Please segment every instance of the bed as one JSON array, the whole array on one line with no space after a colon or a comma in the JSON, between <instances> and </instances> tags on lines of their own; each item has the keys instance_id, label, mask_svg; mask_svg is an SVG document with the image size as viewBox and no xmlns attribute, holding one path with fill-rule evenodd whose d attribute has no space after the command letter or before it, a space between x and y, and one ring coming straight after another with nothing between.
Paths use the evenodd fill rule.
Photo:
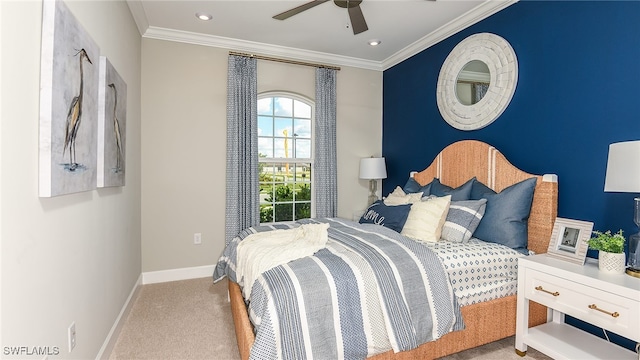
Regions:
<instances>
[{"instance_id":1,"label":"bed","mask_svg":"<svg viewBox=\"0 0 640 360\"><path fill-rule=\"evenodd\" d=\"M535 186L526 228L528 238L527 249L535 253L544 253L547 249L557 211L557 203L558 189L555 175L534 175L521 170L510 164L500 152L488 144L473 140L465 140L451 144L441 151L429 166L422 171L412 174L413 180L420 186L429 185L435 178L452 188L461 187L473 178L498 193L527 179L536 178ZM407 351L395 352L391 350L369 357L376 360L391 359L434 359L501 339L515 334L516 312L516 295L512 294L487 301L471 302L459 308L464 324L464 330L459 330L460 326L452 325L450 330L455 330L441 336L436 340L427 342ZM238 346L242 359L249 359L249 355L256 338L241 288L235 281L229 281L229 293ZM529 326L534 326L548 321L546 307L531 303L529 315Z\"/></svg>"}]
</instances>

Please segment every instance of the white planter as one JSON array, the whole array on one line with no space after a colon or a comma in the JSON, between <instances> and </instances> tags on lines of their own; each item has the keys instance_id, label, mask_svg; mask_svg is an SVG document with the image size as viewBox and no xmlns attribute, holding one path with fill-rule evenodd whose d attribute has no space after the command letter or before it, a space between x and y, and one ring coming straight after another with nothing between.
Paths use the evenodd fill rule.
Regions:
<instances>
[{"instance_id":1,"label":"white planter","mask_svg":"<svg viewBox=\"0 0 640 360\"><path fill-rule=\"evenodd\" d=\"M603 251L599 251L599 270L605 272L615 274L623 274L625 271L625 253L611 253Z\"/></svg>"}]
</instances>

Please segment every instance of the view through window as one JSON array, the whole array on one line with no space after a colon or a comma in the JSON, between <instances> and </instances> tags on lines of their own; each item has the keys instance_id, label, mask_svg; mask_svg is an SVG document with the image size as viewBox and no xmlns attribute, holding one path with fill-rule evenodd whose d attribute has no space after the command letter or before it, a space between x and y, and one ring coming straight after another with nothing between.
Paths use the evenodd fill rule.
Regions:
<instances>
[{"instance_id":1,"label":"view through window","mask_svg":"<svg viewBox=\"0 0 640 360\"><path fill-rule=\"evenodd\" d=\"M312 185L311 170L313 161L312 156L312 104L304 99L289 95L269 95L258 98L258 137L259 159L260 213L260 223L266 223L284 221L293 221L312 217Z\"/></svg>"}]
</instances>

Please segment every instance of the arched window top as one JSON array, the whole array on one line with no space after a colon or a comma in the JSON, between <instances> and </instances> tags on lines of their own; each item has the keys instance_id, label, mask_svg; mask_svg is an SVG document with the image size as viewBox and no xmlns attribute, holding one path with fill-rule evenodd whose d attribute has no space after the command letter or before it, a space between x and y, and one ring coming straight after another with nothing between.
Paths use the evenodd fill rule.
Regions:
<instances>
[{"instance_id":1,"label":"arched window top","mask_svg":"<svg viewBox=\"0 0 640 360\"><path fill-rule=\"evenodd\" d=\"M311 101L298 95L278 92L272 93L261 94L258 99L258 121L259 153L262 158L289 159L287 158L312 159L312 133L313 105Z\"/></svg>"}]
</instances>

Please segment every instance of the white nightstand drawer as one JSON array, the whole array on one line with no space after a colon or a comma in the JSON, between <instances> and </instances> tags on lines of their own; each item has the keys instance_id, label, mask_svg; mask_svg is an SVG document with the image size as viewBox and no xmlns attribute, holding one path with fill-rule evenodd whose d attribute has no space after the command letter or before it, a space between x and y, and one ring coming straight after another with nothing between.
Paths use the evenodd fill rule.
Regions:
<instances>
[{"instance_id":1,"label":"white nightstand drawer","mask_svg":"<svg viewBox=\"0 0 640 360\"><path fill-rule=\"evenodd\" d=\"M556 359L638 359L637 353L574 327L565 323L565 314L626 337L640 343L640 327L637 322L640 317L640 280L626 275L616 276L602 273L598 270L597 261L588 258L583 266L540 254L518 258L518 281L516 335L515 347L518 354L525 354L528 345ZM529 301L535 301L547 306L550 311L547 323L529 328Z\"/></svg>"},{"instance_id":2,"label":"white nightstand drawer","mask_svg":"<svg viewBox=\"0 0 640 360\"><path fill-rule=\"evenodd\" d=\"M640 330L638 323L640 316L638 308L639 302L624 297L573 281L535 270L527 269L525 279L525 296L529 299L547 306L561 312L572 316L627 337L632 338L636 336Z\"/></svg>"}]
</instances>

